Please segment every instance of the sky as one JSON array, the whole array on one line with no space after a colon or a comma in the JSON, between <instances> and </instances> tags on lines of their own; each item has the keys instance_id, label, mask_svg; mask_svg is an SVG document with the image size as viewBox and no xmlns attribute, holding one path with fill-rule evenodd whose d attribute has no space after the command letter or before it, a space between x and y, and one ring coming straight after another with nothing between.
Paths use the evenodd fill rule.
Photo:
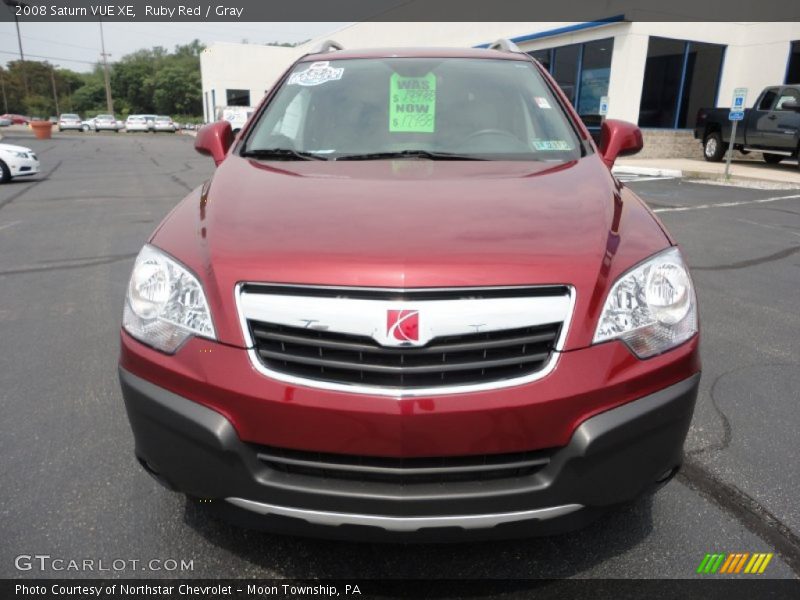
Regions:
<instances>
[{"instance_id":1,"label":"sky","mask_svg":"<svg viewBox=\"0 0 800 600\"><path fill-rule=\"evenodd\" d=\"M113 62L138 49L162 46L172 51L175 45L188 43L196 38L207 44L215 42L241 42L246 39L249 43L294 42L301 41L335 31L348 23L318 22L294 23L193 23L189 22L171 23L114 23L103 23L106 51L112 55L109 60ZM100 57L101 47L99 26L98 22L82 23L35 23L21 22L20 28L25 59L45 61L80 72L90 71ZM1 22L0 27L0 64L5 65L8 61L19 59L19 47L14 22Z\"/></svg>"}]
</instances>

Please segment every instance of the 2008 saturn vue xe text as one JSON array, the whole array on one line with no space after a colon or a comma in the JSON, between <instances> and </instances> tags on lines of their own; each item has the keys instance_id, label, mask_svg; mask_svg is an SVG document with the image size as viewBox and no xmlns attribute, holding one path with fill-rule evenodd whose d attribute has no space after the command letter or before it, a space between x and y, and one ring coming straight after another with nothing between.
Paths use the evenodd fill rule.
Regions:
<instances>
[{"instance_id":1,"label":"2008 saturn vue xe text","mask_svg":"<svg viewBox=\"0 0 800 600\"><path fill-rule=\"evenodd\" d=\"M161 224L137 257L124 304L119 377L140 463L167 487L204 500L224 516L252 527L300 534L382 540L451 539L542 534L579 527L608 509L660 486L678 470L701 375L696 300L688 269L674 241L642 201L610 174L615 157L642 149L641 132L629 123L605 120L598 148L557 85L538 63L506 41L487 49L342 50L332 43L298 60L272 89L235 140L226 121L208 125L199 132L194 145L219 165L211 180L185 198Z\"/></svg>"}]
</instances>

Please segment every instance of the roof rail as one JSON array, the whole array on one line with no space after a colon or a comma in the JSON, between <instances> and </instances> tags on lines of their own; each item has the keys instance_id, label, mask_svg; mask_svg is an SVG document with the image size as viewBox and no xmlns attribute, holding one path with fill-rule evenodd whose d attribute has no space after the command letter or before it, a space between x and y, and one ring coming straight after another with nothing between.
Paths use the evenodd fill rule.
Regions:
<instances>
[{"instance_id":1,"label":"roof rail","mask_svg":"<svg viewBox=\"0 0 800 600\"><path fill-rule=\"evenodd\" d=\"M309 54L316 54L325 53L338 50L342 50L345 48L340 44L332 40L324 40L315 46L310 50Z\"/></svg>"},{"instance_id":2,"label":"roof rail","mask_svg":"<svg viewBox=\"0 0 800 600\"><path fill-rule=\"evenodd\" d=\"M507 39L499 39L488 46L488 49L494 50L498 50L504 52L511 52L520 53L522 52L518 46L513 42Z\"/></svg>"}]
</instances>

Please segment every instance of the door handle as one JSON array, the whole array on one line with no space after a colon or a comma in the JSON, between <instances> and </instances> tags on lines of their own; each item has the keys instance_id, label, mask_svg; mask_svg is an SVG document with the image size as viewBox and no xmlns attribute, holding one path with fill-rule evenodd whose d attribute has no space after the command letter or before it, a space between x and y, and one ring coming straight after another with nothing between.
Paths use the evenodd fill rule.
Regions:
<instances>
[{"instance_id":1,"label":"door handle","mask_svg":"<svg viewBox=\"0 0 800 600\"><path fill-rule=\"evenodd\" d=\"M767 117L769 120L773 120L777 119L777 116L773 114L772 114Z\"/></svg>"}]
</instances>

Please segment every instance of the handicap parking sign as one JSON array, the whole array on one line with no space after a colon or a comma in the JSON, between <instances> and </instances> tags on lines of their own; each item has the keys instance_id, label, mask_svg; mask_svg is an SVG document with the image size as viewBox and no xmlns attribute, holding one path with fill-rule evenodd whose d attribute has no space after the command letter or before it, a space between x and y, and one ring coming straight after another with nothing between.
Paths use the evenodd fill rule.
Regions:
<instances>
[{"instance_id":1,"label":"handicap parking sign","mask_svg":"<svg viewBox=\"0 0 800 600\"><path fill-rule=\"evenodd\" d=\"M736 121L743 120L744 116L744 112L746 104L747 88L736 88L734 91L730 112L728 117L730 121Z\"/></svg>"}]
</instances>

